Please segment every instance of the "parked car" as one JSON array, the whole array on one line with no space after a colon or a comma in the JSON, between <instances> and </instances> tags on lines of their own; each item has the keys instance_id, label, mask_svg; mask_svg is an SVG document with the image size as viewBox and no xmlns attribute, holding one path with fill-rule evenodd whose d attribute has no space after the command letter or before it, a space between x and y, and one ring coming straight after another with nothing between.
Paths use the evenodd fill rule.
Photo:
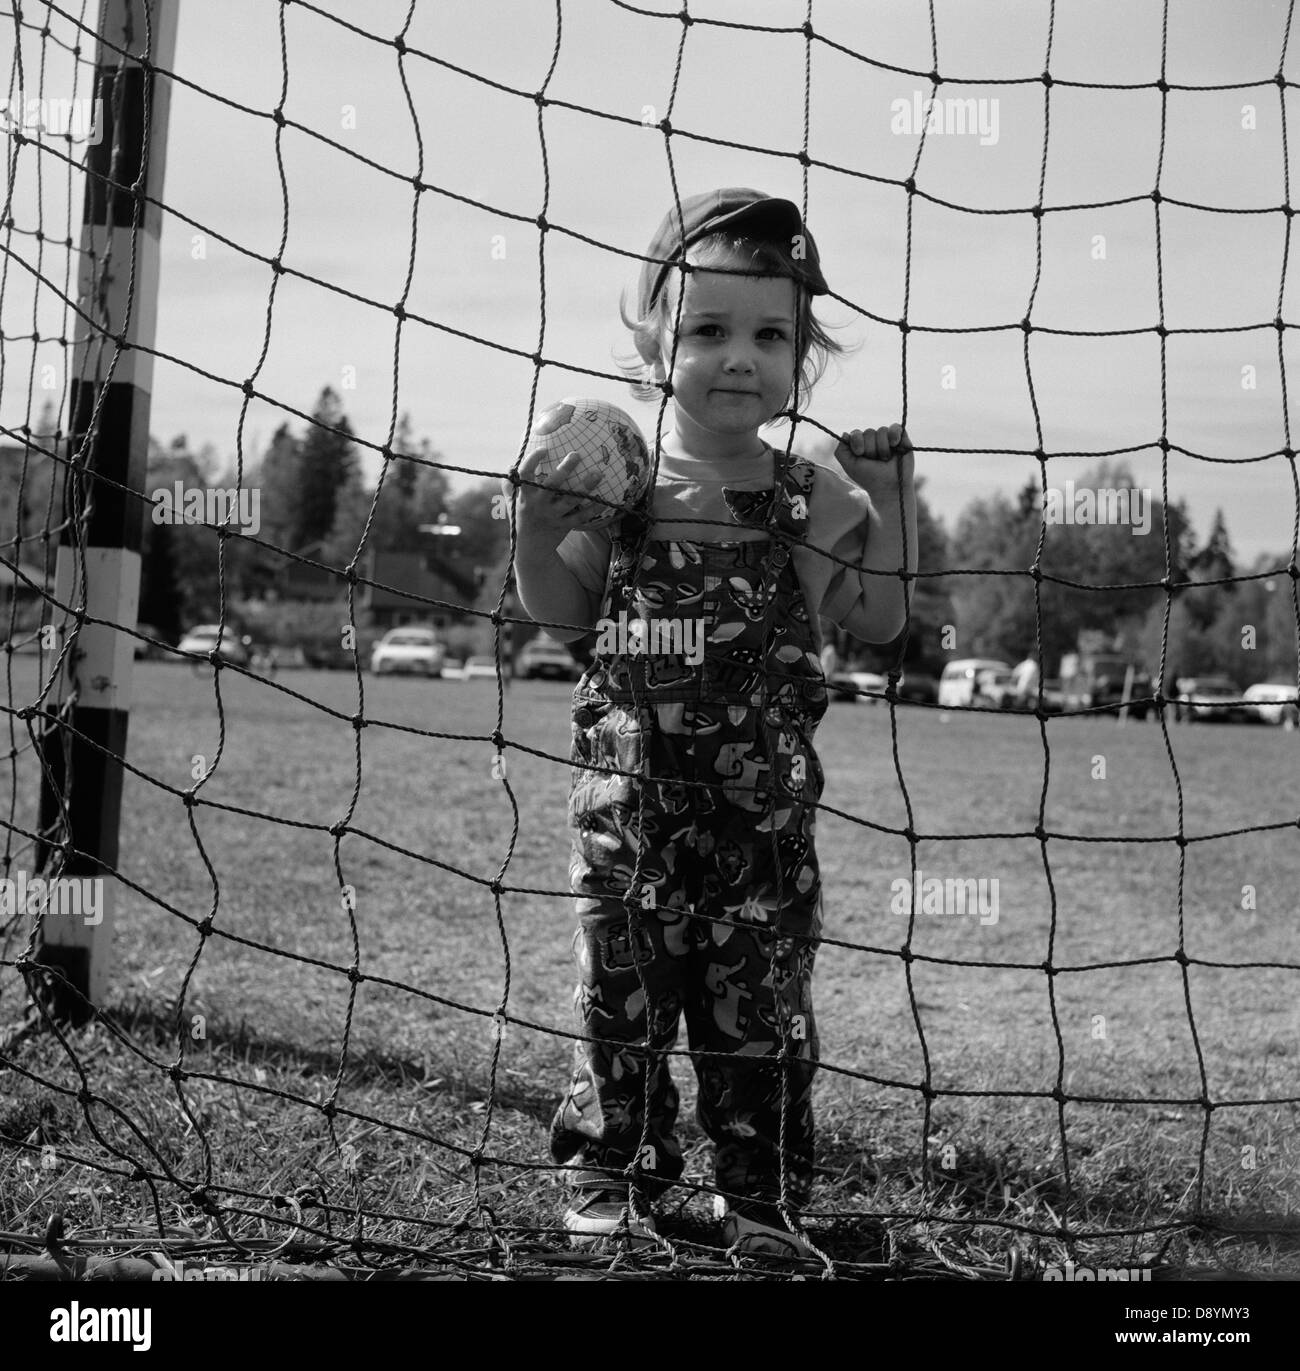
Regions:
<instances>
[{"instance_id":1,"label":"parked car","mask_svg":"<svg viewBox=\"0 0 1300 1371\"><path fill-rule=\"evenodd\" d=\"M1295 681L1260 683L1248 687L1243 696L1245 703L1243 707L1248 717L1255 721L1293 729L1300 725L1300 711L1297 707L1297 689Z\"/></svg>"},{"instance_id":2,"label":"parked car","mask_svg":"<svg viewBox=\"0 0 1300 1371\"><path fill-rule=\"evenodd\" d=\"M1087 710L1101 708L1126 709L1134 718L1144 719L1152 707L1153 684L1150 676L1120 654L1070 655L1062 663L1062 686L1066 708L1073 710ZM1129 686L1128 697L1133 703L1123 706L1126 682Z\"/></svg>"},{"instance_id":3,"label":"parked car","mask_svg":"<svg viewBox=\"0 0 1300 1371\"><path fill-rule=\"evenodd\" d=\"M975 697L977 678L981 672L990 671L1011 673L1011 666L1003 661L991 659L957 659L946 664L939 682L937 702L943 708L967 706L977 703Z\"/></svg>"},{"instance_id":4,"label":"parked car","mask_svg":"<svg viewBox=\"0 0 1300 1371\"><path fill-rule=\"evenodd\" d=\"M878 703L877 697L883 695L888 685L888 678L878 673L862 671L835 671L827 682L832 699L853 702L860 700L868 704Z\"/></svg>"},{"instance_id":5,"label":"parked car","mask_svg":"<svg viewBox=\"0 0 1300 1371\"><path fill-rule=\"evenodd\" d=\"M517 663L518 674L525 679L541 677L565 680L578 680L583 670L565 645L544 632L540 632L527 642L520 651Z\"/></svg>"},{"instance_id":6,"label":"parked car","mask_svg":"<svg viewBox=\"0 0 1300 1371\"><path fill-rule=\"evenodd\" d=\"M1014 674L1010 669L984 668L976 673L971 703L978 707L1007 710L1023 708L1022 702L1018 693Z\"/></svg>"},{"instance_id":7,"label":"parked car","mask_svg":"<svg viewBox=\"0 0 1300 1371\"><path fill-rule=\"evenodd\" d=\"M1065 696L1060 679L1045 679L1042 683L1042 705L1045 712L1052 713L1062 713L1066 707ZM1033 709L1037 707L1036 701L1037 697L1036 691L1029 696L1029 708Z\"/></svg>"},{"instance_id":8,"label":"parked car","mask_svg":"<svg viewBox=\"0 0 1300 1371\"><path fill-rule=\"evenodd\" d=\"M155 660L172 655L167 651L168 639L161 629L148 623L136 623L136 633L143 636L133 638L133 654L136 659Z\"/></svg>"},{"instance_id":9,"label":"parked car","mask_svg":"<svg viewBox=\"0 0 1300 1371\"><path fill-rule=\"evenodd\" d=\"M194 627L184 634L178 645L178 652L206 656L216 649L220 638L219 654L223 661L234 665L243 666L248 665L249 655L242 636L228 623L223 630L217 625L202 625Z\"/></svg>"},{"instance_id":10,"label":"parked car","mask_svg":"<svg viewBox=\"0 0 1300 1371\"><path fill-rule=\"evenodd\" d=\"M375 645L371 654L370 669L375 675L393 672L412 672L434 677L440 676L446 656L446 648L432 628L408 627L391 628Z\"/></svg>"},{"instance_id":11,"label":"parked car","mask_svg":"<svg viewBox=\"0 0 1300 1371\"><path fill-rule=\"evenodd\" d=\"M937 677L924 673L916 673L908 671L903 673L898 684L898 695L900 700L929 704L937 703L939 681Z\"/></svg>"},{"instance_id":12,"label":"parked car","mask_svg":"<svg viewBox=\"0 0 1300 1371\"><path fill-rule=\"evenodd\" d=\"M1242 702L1242 691L1232 680L1224 676L1209 676L1196 678L1181 678L1176 682L1175 719L1189 721L1234 721L1247 717L1248 709Z\"/></svg>"},{"instance_id":13,"label":"parked car","mask_svg":"<svg viewBox=\"0 0 1300 1371\"><path fill-rule=\"evenodd\" d=\"M445 663L442 672L444 679L468 680L484 678L495 680L497 675L497 665L495 656L475 655L463 661L450 660ZM508 675L508 669L503 665L503 674Z\"/></svg>"},{"instance_id":14,"label":"parked car","mask_svg":"<svg viewBox=\"0 0 1300 1371\"><path fill-rule=\"evenodd\" d=\"M461 679L469 680L482 678L496 681L498 673L498 664L495 656L481 655L472 656L465 662ZM508 676L509 672L507 664L502 663L502 675Z\"/></svg>"}]
</instances>

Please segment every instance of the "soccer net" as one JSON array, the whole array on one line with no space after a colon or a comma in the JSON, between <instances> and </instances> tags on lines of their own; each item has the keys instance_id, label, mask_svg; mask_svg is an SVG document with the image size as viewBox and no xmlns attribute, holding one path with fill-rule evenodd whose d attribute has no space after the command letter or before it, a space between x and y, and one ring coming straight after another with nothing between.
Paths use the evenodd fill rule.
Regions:
<instances>
[{"instance_id":1,"label":"soccer net","mask_svg":"<svg viewBox=\"0 0 1300 1371\"><path fill-rule=\"evenodd\" d=\"M4 13L6 190L0 232L0 572L6 594L4 867L0 884L0 1268L122 1276L401 1271L543 1277L574 1266L680 1279L781 1275L720 1241L708 1143L683 1111L684 1179L670 1187L653 1244L611 1254L571 1251L561 1223L568 1189L546 1134L571 1066L567 692L525 674L566 666L514 595L508 472L537 413L564 395L596 395L628 409L652 441L668 406L628 401L615 305L665 207L709 186L754 184L802 205L833 286L827 315L860 343L771 442L824 463L843 430L903 421L926 480L908 641L887 659L836 636L818 829L826 912L815 985L822 1042L816 1187L799 1222L816 1256L785 1271L848 1278L1027 1277L1074 1262L1125 1271L1214 1262L1272 1270L1296 1180L1296 740L1300 671L1300 496L1286 382L1292 357L1289 6L1243 6L1234 44L1217 44L1169 6L1035 5L1014 27L992 7L785 5L780 16L722 3L662 11L617 0L461 7L305 3L201 7L118 0L103 7L13 3ZM1242 565L1219 517L1203 546L1194 534L1222 504L1258 554ZM694 1053L683 1043L644 1055L668 1060L690 1104ZM657 916L642 867L629 875L631 925ZM751 776L757 823L777 801ZM797 1047L781 1023L783 1080Z\"/></svg>"}]
</instances>

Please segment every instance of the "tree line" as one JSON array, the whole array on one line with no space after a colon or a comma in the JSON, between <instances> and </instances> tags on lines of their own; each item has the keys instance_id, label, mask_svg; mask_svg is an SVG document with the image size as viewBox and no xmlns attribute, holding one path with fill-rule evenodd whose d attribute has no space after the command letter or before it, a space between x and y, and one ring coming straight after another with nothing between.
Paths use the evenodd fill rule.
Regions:
<instances>
[{"instance_id":1,"label":"tree line","mask_svg":"<svg viewBox=\"0 0 1300 1371\"><path fill-rule=\"evenodd\" d=\"M1144 498L1142 532L1131 522L1049 522L1044 533L1044 497L1036 474L1013 496L998 492L970 501L949 531L933 513L918 482L919 574L913 588L905 670L936 674L952 657L990 657L1013 661L1040 652L1048 676L1084 635L1103 638L1154 676L1163 658L1167 683L1182 675L1227 674L1240 683L1296 676L1297 626L1287 554L1267 555L1240 569L1221 510L1202 541L1182 500L1164 504L1155 493L1140 492L1126 464L1102 461L1071 483L1079 491L1127 492ZM256 539L225 540L226 617L260 622L270 636L299 633L316 618L336 632L346 595L344 572L361 545L374 552L416 552L434 558L471 607L492 609L507 571L509 527L493 514L498 482L490 477L453 493L437 449L402 415L381 489L365 475L355 435L338 395L326 387L302 433L283 423L263 452L246 462L242 484L260 491L261 526ZM219 602L215 531L202 525L154 522L145 503L140 619L174 640L185 627L217 618ZM151 449L146 492L173 486L234 488L233 463L220 464L211 449L195 453L183 435ZM338 572L334 602L297 604L285 593L289 552ZM868 667L887 664L883 656L839 634L840 659ZM461 531L454 537L430 538L428 528L449 525Z\"/></svg>"}]
</instances>

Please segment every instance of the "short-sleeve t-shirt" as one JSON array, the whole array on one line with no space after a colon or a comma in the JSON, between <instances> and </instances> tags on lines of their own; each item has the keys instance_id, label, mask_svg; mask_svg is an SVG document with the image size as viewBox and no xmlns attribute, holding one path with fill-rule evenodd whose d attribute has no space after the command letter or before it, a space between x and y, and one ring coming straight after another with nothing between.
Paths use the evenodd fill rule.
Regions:
<instances>
[{"instance_id":1,"label":"short-sleeve t-shirt","mask_svg":"<svg viewBox=\"0 0 1300 1371\"><path fill-rule=\"evenodd\" d=\"M814 483L809 504L807 546L793 546L791 554L813 625L821 616L839 625L862 599L859 577L850 569L862 563L871 505L868 495L837 468L814 463ZM715 543L746 541L768 537L764 530L735 522L722 491L765 491L772 487L776 460L774 450L765 443L763 455L738 466L737 461L684 457L661 451L651 510L653 521L649 536L652 540ZM608 530L572 530L558 547L559 556L589 597L589 623L598 616L613 547Z\"/></svg>"}]
</instances>

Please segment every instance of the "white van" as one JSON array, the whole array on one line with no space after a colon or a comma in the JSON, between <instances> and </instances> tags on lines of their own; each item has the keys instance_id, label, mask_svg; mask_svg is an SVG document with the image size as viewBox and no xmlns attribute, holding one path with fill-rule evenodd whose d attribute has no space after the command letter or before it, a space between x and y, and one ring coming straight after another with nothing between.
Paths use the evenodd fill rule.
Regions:
<instances>
[{"instance_id":1,"label":"white van","mask_svg":"<svg viewBox=\"0 0 1300 1371\"><path fill-rule=\"evenodd\" d=\"M937 703L941 707L948 708L973 705L977 678L985 671L1011 673L1011 666L1003 661L991 659L960 659L949 662L945 667L939 682Z\"/></svg>"}]
</instances>

